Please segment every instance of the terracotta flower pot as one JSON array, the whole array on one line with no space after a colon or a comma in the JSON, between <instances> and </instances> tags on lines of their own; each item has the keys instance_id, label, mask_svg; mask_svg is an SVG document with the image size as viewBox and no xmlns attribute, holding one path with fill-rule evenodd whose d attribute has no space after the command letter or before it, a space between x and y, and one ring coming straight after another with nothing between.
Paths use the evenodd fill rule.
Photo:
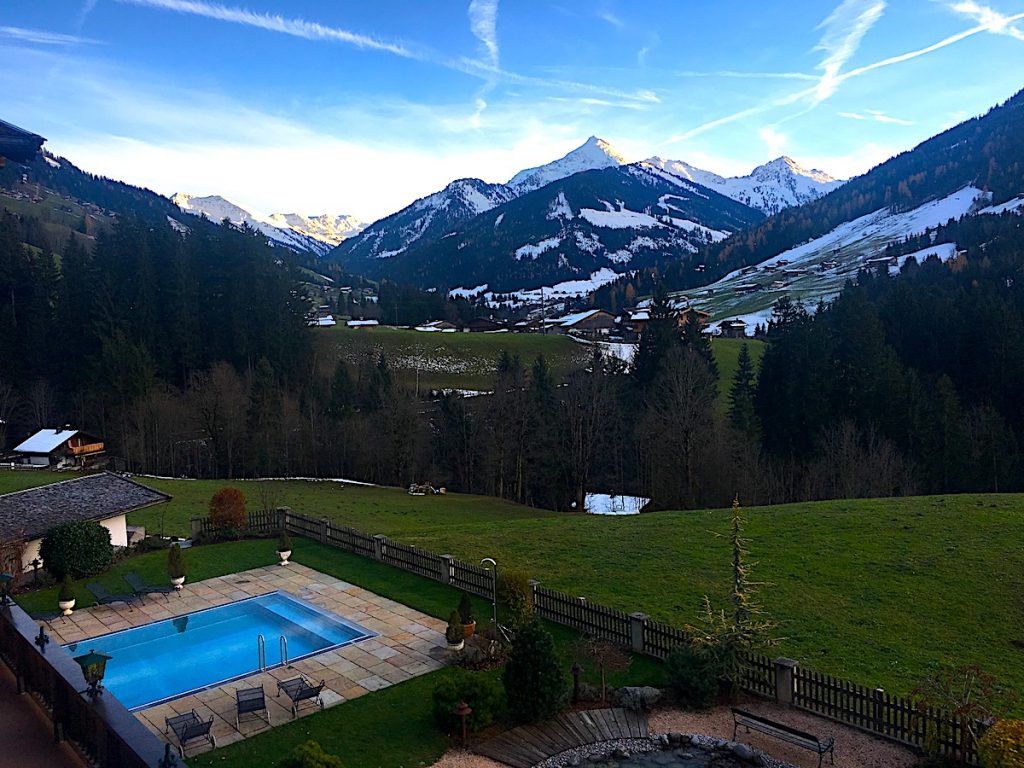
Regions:
<instances>
[{"instance_id":1,"label":"terracotta flower pot","mask_svg":"<svg viewBox=\"0 0 1024 768\"><path fill-rule=\"evenodd\" d=\"M476 621L467 624L463 624L464 635L464 639L470 639L474 635L476 626Z\"/></svg>"}]
</instances>

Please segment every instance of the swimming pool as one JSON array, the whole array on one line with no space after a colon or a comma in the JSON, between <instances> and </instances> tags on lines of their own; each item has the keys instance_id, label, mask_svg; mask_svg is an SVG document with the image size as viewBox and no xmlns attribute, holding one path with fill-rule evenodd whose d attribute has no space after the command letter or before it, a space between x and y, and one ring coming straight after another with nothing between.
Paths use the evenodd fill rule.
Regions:
<instances>
[{"instance_id":1,"label":"swimming pool","mask_svg":"<svg viewBox=\"0 0 1024 768\"><path fill-rule=\"evenodd\" d=\"M280 637L286 638L289 662L373 636L373 632L313 606L287 593L274 592L268 594L67 645L65 649L75 655L95 650L109 655L103 685L128 708L134 711L255 673L260 669L258 637L264 636L268 669L282 665Z\"/></svg>"}]
</instances>

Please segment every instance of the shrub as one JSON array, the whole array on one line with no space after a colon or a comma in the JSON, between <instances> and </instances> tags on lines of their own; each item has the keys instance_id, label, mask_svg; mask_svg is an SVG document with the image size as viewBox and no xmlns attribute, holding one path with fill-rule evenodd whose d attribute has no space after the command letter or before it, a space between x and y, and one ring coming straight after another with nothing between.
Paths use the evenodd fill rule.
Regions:
<instances>
[{"instance_id":1,"label":"shrub","mask_svg":"<svg viewBox=\"0 0 1024 768\"><path fill-rule=\"evenodd\" d=\"M40 549L40 556L47 571L58 580L62 580L66 575L75 579L100 573L110 566L114 551L110 538L110 531L98 523L87 521L78 521L58 524L49 530L43 538Z\"/></svg>"},{"instance_id":2,"label":"shrub","mask_svg":"<svg viewBox=\"0 0 1024 768\"><path fill-rule=\"evenodd\" d=\"M76 595L73 584L69 576L65 575L61 583L58 594L58 600L61 602L66 602L76 600Z\"/></svg>"},{"instance_id":3,"label":"shrub","mask_svg":"<svg viewBox=\"0 0 1024 768\"><path fill-rule=\"evenodd\" d=\"M499 574L498 587L498 597L505 609L506 624L513 630L523 626L529 622L533 616L532 589L530 585L530 577L525 572L512 570Z\"/></svg>"},{"instance_id":4,"label":"shrub","mask_svg":"<svg viewBox=\"0 0 1024 768\"><path fill-rule=\"evenodd\" d=\"M1024 720L1000 720L989 728L979 742L979 754L983 768L1024 768Z\"/></svg>"},{"instance_id":5,"label":"shrub","mask_svg":"<svg viewBox=\"0 0 1024 768\"><path fill-rule=\"evenodd\" d=\"M475 622L475 614L471 599L467 593L463 592L458 606L458 610L462 624L471 624Z\"/></svg>"},{"instance_id":6,"label":"shrub","mask_svg":"<svg viewBox=\"0 0 1024 768\"><path fill-rule=\"evenodd\" d=\"M187 574L187 567L183 553L179 545L175 543L170 548L168 552L168 557L167 570L169 577L173 579L185 577Z\"/></svg>"},{"instance_id":7,"label":"shrub","mask_svg":"<svg viewBox=\"0 0 1024 768\"><path fill-rule=\"evenodd\" d=\"M555 715L562 707L567 688L566 680L555 655L552 637L541 625L538 620L533 619L517 631L513 639L508 661L502 675L510 715L518 722L535 722Z\"/></svg>"},{"instance_id":8,"label":"shrub","mask_svg":"<svg viewBox=\"0 0 1024 768\"><path fill-rule=\"evenodd\" d=\"M318 742L310 740L295 748L289 756L279 764L281 768L345 768L341 759L324 751Z\"/></svg>"},{"instance_id":9,"label":"shrub","mask_svg":"<svg viewBox=\"0 0 1024 768\"><path fill-rule=\"evenodd\" d=\"M441 680L433 690L433 712L439 726L447 732L454 732L461 727L460 719L455 714L455 707L464 700L473 711L467 718L467 728L471 731L478 731L489 726L499 718L505 705L505 693L501 684L492 674L474 673L459 670L454 674Z\"/></svg>"},{"instance_id":10,"label":"shrub","mask_svg":"<svg viewBox=\"0 0 1024 768\"><path fill-rule=\"evenodd\" d=\"M279 534L278 539L277 551L279 552L292 551L292 541L286 529L282 529Z\"/></svg>"},{"instance_id":11,"label":"shrub","mask_svg":"<svg viewBox=\"0 0 1024 768\"><path fill-rule=\"evenodd\" d=\"M464 640L464 629L458 611L456 610L451 612L448 623L445 635L448 643L455 645Z\"/></svg>"},{"instance_id":12,"label":"shrub","mask_svg":"<svg viewBox=\"0 0 1024 768\"><path fill-rule=\"evenodd\" d=\"M704 709L711 706L719 689L721 666L713 657L699 651L692 646L677 646L665 660L665 677L667 687L673 691L681 705L688 708Z\"/></svg>"},{"instance_id":13,"label":"shrub","mask_svg":"<svg viewBox=\"0 0 1024 768\"><path fill-rule=\"evenodd\" d=\"M219 490L214 494L210 501L209 512L212 525L218 531L230 530L235 531L243 529L247 526L246 499L243 492L235 488L226 487Z\"/></svg>"}]
</instances>

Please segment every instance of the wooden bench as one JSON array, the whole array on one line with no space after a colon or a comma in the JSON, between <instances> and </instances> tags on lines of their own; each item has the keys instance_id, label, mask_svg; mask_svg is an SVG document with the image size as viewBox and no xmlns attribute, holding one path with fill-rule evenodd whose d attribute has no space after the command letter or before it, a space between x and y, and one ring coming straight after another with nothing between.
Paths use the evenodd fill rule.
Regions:
<instances>
[{"instance_id":1,"label":"wooden bench","mask_svg":"<svg viewBox=\"0 0 1024 768\"><path fill-rule=\"evenodd\" d=\"M738 708L731 708L734 721L733 739L735 742L738 726L746 727L748 733L754 730L806 749L819 755L819 768L822 764L823 754L830 753L830 762L834 765L834 737L830 736L824 739Z\"/></svg>"}]
</instances>

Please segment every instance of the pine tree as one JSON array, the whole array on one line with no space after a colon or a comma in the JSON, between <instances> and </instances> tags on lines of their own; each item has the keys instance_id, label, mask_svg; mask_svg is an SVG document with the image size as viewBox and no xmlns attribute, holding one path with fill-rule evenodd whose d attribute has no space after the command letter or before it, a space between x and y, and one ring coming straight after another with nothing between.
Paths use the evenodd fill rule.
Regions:
<instances>
[{"instance_id":1,"label":"pine tree","mask_svg":"<svg viewBox=\"0 0 1024 768\"><path fill-rule=\"evenodd\" d=\"M655 289L647 323L641 334L637 351L634 358L633 372L634 380L641 389L645 389L651 385L663 367L665 359L669 356L679 340L677 317L669 302L664 286L658 285Z\"/></svg>"},{"instance_id":2,"label":"pine tree","mask_svg":"<svg viewBox=\"0 0 1024 768\"><path fill-rule=\"evenodd\" d=\"M706 363L710 372L717 381L719 373L711 342L710 335L704 332L705 325L695 311L688 311L683 327L682 336L683 346L690 348L700 356Z\"/></svg>"},{"instance_id":3,"label":"pine tree","mask_svg":"<svg viewBox=\"0 0 1024 768\"><path fill-rule=\"evenodd\" d=\"M566 691L565 677L554 651L552 636L543 628L538 620L534 618L515 633L512 643L508 661L502 675L502 681L506 691L509 714L515 721L525 723L535 722L549 718L557 713L563 705Z\"/></svg>"},{"instance_id":4,"label":"pine tree","mask_svg":"<svg viewBox=\"0 0 1024 768\"><path fill-rule=\"evenodd\" d=\"M759 430L757 417L754 407L755 386L754 381L754 369L748 344L744 342L739 353L737 369L734 374L729 396L729 408L728 415L730 423L735 430L749 440L755 439Z\"/></svg>"}]
</instances>

